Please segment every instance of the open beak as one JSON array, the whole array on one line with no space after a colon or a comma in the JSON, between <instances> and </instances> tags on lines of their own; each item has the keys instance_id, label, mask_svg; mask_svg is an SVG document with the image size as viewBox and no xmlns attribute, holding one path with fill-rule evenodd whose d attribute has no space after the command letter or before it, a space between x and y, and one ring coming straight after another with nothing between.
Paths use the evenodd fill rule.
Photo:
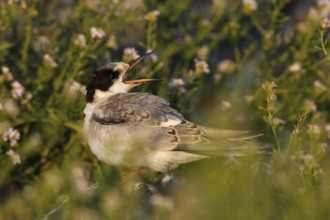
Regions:
<instances>
[{"instance_id":1,"label":"open beak","mask_svg":"<svg viewBox=\"0 0 330 220\"><path fill-rule=\"evenodd\" d=\"M138 85L143 83L152 82L162 81L162 79L137 79L139 80L134 80L124 81L125 84Z\"/></svg>"},{"instance_id":2,"label":"open beak","mask_svg":"<svg viewBox=\"0 0 330 220\"><path fill-rule=\"evenodd\" d=\"M126 84L134 85L138 85L143 83L152 82L163 81L160 79L140 79L136 80L122 81ZM153 52L154 51L150 52L129 62L129 67L126 72L127 72L132 69L143 60L147 57L153 53Z\"/></svg>"}]
</instances>

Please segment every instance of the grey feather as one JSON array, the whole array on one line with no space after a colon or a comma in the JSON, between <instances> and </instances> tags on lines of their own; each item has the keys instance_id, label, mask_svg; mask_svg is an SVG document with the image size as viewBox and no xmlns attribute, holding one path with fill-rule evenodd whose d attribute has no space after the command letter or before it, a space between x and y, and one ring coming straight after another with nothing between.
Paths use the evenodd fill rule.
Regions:
<instances>
[{"instance_id":1,"label":"grey feather","mask_svg":"<svg viewBox=\"0 0 330 220\"><path fill-rule=\"evenodd\" d=\"M92 119L96 122L103 126L112 125L119 125L127 126L130 135L138 135L140 130L147 129L151 129L150 138L148 144L149 149L160 151L185 151L197 154L208 155L232 155L236 156L245 154L261 152L261 147L251 140L261 135L252 134L248 131L221 130L203 127L188 121L176 110L169 106L168 102L160 97L145 93L119 93L108 98L94 113ZM170 126L161 126L161 124L171 120L179 120L178 124Z\"/></svg>"}]
</instances>

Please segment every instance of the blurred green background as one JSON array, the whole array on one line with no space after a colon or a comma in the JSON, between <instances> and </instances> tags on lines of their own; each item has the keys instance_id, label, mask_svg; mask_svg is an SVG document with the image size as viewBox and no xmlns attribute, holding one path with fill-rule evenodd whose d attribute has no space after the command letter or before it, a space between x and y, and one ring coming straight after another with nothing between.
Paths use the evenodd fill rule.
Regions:
<instances>
[{"instance_id":1,"label":"blurred green background","mask_svg":"<svg viewBox=\"0 0 330 220\"><path fill-rule=\"evenodd\" d=\"M147 0L63 0L35 1L1 0L0 8L0 219L248 219L328 219L330 215L330 166L329 162L330 116L330 45L330 2L326 0L238 0L234 1L218 0L169 0L165 1ZM84 89L93 70L111 61L128 61L149 51L156 51L153 55L129 74L130 78L162 78L164 82L136 88L138 92L151 92L167 99L190 120L203 125L218 128L248 130L265 134L257 141L272 147L271 154L251 156L244 158L213 158L185 165L165 176L149 173L144 183L138 179L125 182L121 179L130 171L100 163L92 154L82 132L83 110L85 104Z\"/></svg>"}]
</instances>

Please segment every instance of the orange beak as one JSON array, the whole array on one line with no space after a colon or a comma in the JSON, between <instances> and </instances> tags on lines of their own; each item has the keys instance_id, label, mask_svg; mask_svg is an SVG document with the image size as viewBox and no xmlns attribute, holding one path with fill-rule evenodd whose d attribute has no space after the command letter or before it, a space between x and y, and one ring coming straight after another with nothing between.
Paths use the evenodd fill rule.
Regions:
<instances>
[{"instance_id":1,"label":"orange beak","mask_svg":"<svg viewBox=\"0 0 330 220\"><path fill-rule=\"evenodd\" d=\"M163 81L160 79L140 79L136 80L122 81L126 84L134 85L138 85L143 83L152 82ZM143 60L147 57L153 53L153 52L154 51L150 52L129 62L129 67L126 72L127 72L133 68Z\"/></svg>"}]
</instances>

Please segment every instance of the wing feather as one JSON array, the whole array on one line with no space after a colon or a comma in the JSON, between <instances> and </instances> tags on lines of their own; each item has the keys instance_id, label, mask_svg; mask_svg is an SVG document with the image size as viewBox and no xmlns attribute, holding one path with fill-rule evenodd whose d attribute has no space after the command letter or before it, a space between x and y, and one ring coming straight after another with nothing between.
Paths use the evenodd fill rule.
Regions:
<instances>
[{"instance_id":1,"label":"wing feather","mask_svg":"<svg viewBox=\"0 0 330 220\"><path fill-rule=\"evenodd\" d=\"M261 151L261 147L252 140L261 134L252 134L248 131L222 130L199 126L186 120L178 111L170 107L168 102L160 97L145 93L121 93L112 96L101 105L92 117L95 121L103 125L119 124L120 125L129 125L131 133L137 132L145 127L153 129L149 142L150 149L161 151L186 151L197 154L212 155L242 155Z\"/></svg>"}]
</instances>

